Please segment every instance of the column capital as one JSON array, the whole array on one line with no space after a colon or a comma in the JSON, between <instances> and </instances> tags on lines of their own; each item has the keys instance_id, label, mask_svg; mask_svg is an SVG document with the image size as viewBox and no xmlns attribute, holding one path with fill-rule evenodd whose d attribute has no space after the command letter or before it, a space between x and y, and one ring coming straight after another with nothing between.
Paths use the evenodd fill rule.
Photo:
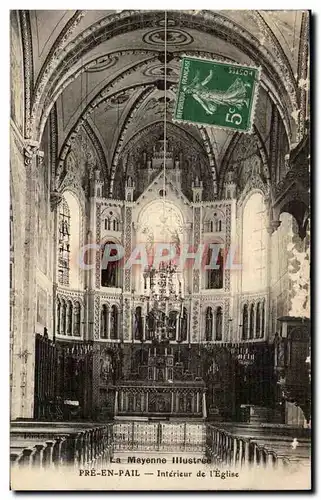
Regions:
<instances>
[{"instance_id":1,"label":"column capital","mask_svg":"<svg viewBox=\"0 0 321 500\"><path fill-rule=\"evenodd\" d=\"M51 211L54 211L61 202L63 197L63 195L56 190L55 190L51 192L50 193L50 203Z\"/></svg>"},{"instance_id":2,"label":"column capital","mask_svg":"<svg viewBox=\"0 0 321 500\"><path fill-rule=\"evenodd\" d=\"M25 140L24 149L24 160L25 166L29 166L32 162L36 155L39 149L39 143L35 141L30 140L26 141Z\"/></svg>"},{"instance_id":3,"label":"column capital","mask_svg":"<svg viewBox=\"0 0 321 500\"><path fill-rule=\"evenodd\" d=\"M271 220L267 228L267 231L269 235L272 235L279 227L281 223L281 221L279 220Z\"/></svg>"}]
</instances>

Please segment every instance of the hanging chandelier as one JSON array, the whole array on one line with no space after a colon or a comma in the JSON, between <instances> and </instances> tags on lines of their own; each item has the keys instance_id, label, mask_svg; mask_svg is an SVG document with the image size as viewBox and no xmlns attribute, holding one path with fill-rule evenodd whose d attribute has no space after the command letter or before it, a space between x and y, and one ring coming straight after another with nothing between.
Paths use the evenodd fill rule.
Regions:
<instances>
[{"instance_id":1,"label":"hanging chandelier","mask_svg":"<svg viewBox=\"0 0 321 500\"><path fill-rule=\"evenodd\" d=\"M164 309L166 303L172 305L184 299L183 285L181 273L178 269L176 265L171 262L167 263L162 262L158 268L151 266L144 272L144 286L145 296L149 302L150 309L157 308Z\"/></svg>"},{"instance_id":2,"label":"hanging chandelier","mask_svg":"<svg viewBox=\"0 0 321 500\"><path fill-rule=\"evenodd\" d=\"M157 268L151 266L144 272L144 287L145 287L143 299L146 303L146 311L148 319L148 325L149 335L152 340L158 342L166 342L180 338L176 333L177 328L180 328L181 320L183 316L183 306L184 298L182 282L176 267L172 262L168 263L163 263ZM175 317L173 320L173 313Z\"/></svg>"},{"instance_id":3,"label":"hanging chandelier","mask_svg":"<svg viewBox=\"0 0 321 500\"><path fill-rule=\"evenodd\" d=\"M146 309L148 320L148 327L153 339L159 342L172 340L171 328L172 330L173 313L175 317L174 321L176 330L180 328L183 315L184 289L182 273L173 261L161 262L157 268L151 265L147 268L143 274L144 284L144 291L143 300L146 304ZM164 127L163 146L158 154L163 157L163 187L162 191L163 211L160 221L163 227L163 234L165 238L169 231L169 217L166 208L166 164L171 155L168 147L166 115L167 117L167 88L165 83L164 92ZM165 58L164 62L165 72L165 82L166 78L167 57L166 50L166 36L165 39ZM165 33L167 25L167 15L165 12ZM178 339L179 335L174 333L174 337Z\"/></svg>"}]
</instances>

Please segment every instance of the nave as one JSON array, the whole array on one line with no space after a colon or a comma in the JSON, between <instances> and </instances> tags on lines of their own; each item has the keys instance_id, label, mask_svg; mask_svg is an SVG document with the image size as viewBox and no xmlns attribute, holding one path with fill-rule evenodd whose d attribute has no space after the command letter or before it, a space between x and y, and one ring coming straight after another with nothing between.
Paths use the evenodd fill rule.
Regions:
<instances>
[{"instance_id":1,"label":"nave","mask_svg":"<svg viewBox=\"0 0 321 500\"><path fill-rule=\"evenodd\" d=\"M111 466L111 458L125 458L125 454L199 456L209 459L214 468L273 468L274 472L309 468L311 413L310 243L310 166L309 11L254 11L71 10L61 11L13 10L10 14L11 35L10 208L10 334L11 460L14 471L49 470L72 467L74 471ZM212 60L227 67L232 80L235 66L261 68L251 134L242 133L231 124L227 127L201 126L175 120L174 113L183 55ZM217 106L206 94L206 109L213 113ZM160 247L174 254L159 260ZM188 87L197 90L197 74Z\"/></svg>"},{"instance_id":2,"label":"nave","mask_svg":"<svg viewBox=\"0 0 321 500\"><path fill-rule=\"evenodd\" d=\"M92 425L87 423L55 422L15 422L12 427L11 464L15 467L25 467L56 468L61 466L84 470L105 468L111 470L145 462L152 465L161 463L172 464L172 468L179 464L205 462L223 469L228 466L237 469L260 466L276 469L295 469L299 465L308 466L310 458L310 433L308 428L299 430L295 427L269 424L212 424L199 421L169 422L127 421L123 421ZM298 448L292 445L294 438L299 442Z\"/></svg>"}]
</instances>

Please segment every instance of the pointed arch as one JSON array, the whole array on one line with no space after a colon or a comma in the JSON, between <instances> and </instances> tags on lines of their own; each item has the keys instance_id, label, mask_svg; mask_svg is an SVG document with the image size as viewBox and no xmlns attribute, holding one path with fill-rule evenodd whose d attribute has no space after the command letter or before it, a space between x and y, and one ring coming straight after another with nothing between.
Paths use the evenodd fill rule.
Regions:
<instances>
[{"instance_id":1,"label":"pointed arch","mask_svg":"<svg viewBox=\"0 0 321 500\"><path fill-rule=\"evenodd\" d=\"M259 302L258 301L256 305L256 309L255 334L255 338L260 338L261 332L261 303Z\"/></svg>"},{"instance_id":2,"label":"pointed arch","mask_svg":"<svg viewBox=\"0 0 321 500\"><path fill-rule=\"evenodd\" d=\"M71 300L68 300L67 303L67 320L66 333L68 336L72 336L73 332L73 305Z\"/></svg>"},{"instance_id":3,"label":"pointed arch","mask_svg":"<svg viewBox=\"0 0 321 500\"><path fill-rule=\"evenodd\" d=\"M109 310L107 304L103 304L101 308L100 325L100 338L102 339L106 339L108 338L109 328Z\"/></svg>"},{"instance_id":4,"label":"pointed arch","mask_svg":"<svg viewBox=\"0 0 321 500\"><path fill-rule=\"evenodd\" d=\"M78 337L82 336L81 335L81 305L79 301L77 301L74 303L73 310L73 336Z\"/></svg>"},{"instance_id":5,"label":"pointed arch","mask_svg":"<svg viewBox=\"0 0 321 500\"><path fill-rule=\"evenodd\" d=\"M295 121L290 119L291 112L297 108L297 96L295 90L295 81L288 61L279 45L275 43L270 27L260 19L254 11L252 15L264 30L268 31L268 37L272 35L274 50L274 55L263 50L256 37L247 30L240 26L231 19L227 23L225 17L218 13L206 12L206 18L202 10L200 13L178 12L171 12L171 18L183 23L191 29L196 29L201 32L208 32L208 21L212 21L211 34L220 39L228 40L237 46L256 63L261 65L273 87L276 83L279 99L286 114L287 120L292 127L293 137L295 133ZM32 115L34 119L32 124L34 132L34 138L38 137L41 119L47 115L48 111L44 105L46 101L52 102L53 97L65 74L72 71L76 51L79 59L83 58L94 46L102 43L110 37L111 33L115 36L122 33L125 18L128 32L141 29L147 25L156 27L162 14L148 11L142 12L129 11L110 15L95 23L86 29L74 39L72 43L64 47L64 59L53 57L63 49L58 45L54 47L50 60L43 68L44 73L36 88L34 105ZM55 79L51 78L55 71Z\"/></svg>"},{"instance_id":6,"label":"pointed arch","mask_svg":"<svg viewBox=\"0 0 321 500\"><path fill-rule=\"evenodd\" d=\"M217 341L221 341L223 336L223 313L221 305L216 308L215 317L215 340Z\"/></svg>"},{"instance_id":7,"label":"pointed arch","mask_svg":"<svg viewBox=\"0 0 321 500\"><path fill-rule=\"evenodd\" d=\"M243 305L242 316L242 340L246 340L248 337L248 305L246 304Z\"/></svg>"},{"instance_id":8,"label":"pointed arch","mask_svg":"<svg viewBox=\"0 0 321 500\"><path fill-rule=\"evenodd\" d=\"M213 313L212 306L211 308L210 306L206 308L205 315L205 340L208 341L212 341L213 339Z\"/></svg>"},{"instance_id":9,"label":"pointed arch","mask_svg":"<svg viewBox=\"0 0 321 500\"><path fill-rule=\"evenodd\" d=\"M61 328L59 333L62 335L66 335L67 329L67 304L65 300L63 298L61 301Z\"/></svg>"},{"instance_id":10,"label":"pointed arch","mask_svg":"<svg viewBox=\"0 0 321 500\"><path fill-rule=\"evenodd\" d=\"M254 326L255 328L254 321L254 306L253 302L250 306L249 326L249 339L253 339L254 337Z\"/></svg>"},{"instance_id":11,"label":"pointed arch","mask_svg":"<svg viewBox=\"0 0 321 500\"><path fill-rule=\"evenodd\" d=\"M119 337L119 311L118 306L114 304L111 308L110 327L110 338L114 340L118 339Z\"/></svg>"}]
</instances>

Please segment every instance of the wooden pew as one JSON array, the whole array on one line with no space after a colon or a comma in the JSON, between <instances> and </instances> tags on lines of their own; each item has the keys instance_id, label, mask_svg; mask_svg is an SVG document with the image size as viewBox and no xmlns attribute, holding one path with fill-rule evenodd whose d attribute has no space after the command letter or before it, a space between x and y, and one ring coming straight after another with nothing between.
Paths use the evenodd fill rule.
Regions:
<instances>
[{"instance_id":1,"label":"wooden pew","mask_svg":"<svg viewBox=\"0 0 321 500\"><path fill-rule=\"evenodd\" d=\"M110 425L100 424L61 422L48 422L14 421L11 427L11 457L12 463L20 465L38 465L41 467L50 467L68 464L72 464L78 467L85 465L95 466L98 462L101 463L110 455L112 445Z\"/></svg>"},{"instance_id":2,"label":"wooden pew","mask_svg":"<svg viewBox=\"0 0 321 500\"><path fill-rule=\"evenodd\" d=\"M293 428L284 437L282 428L278 426L273 434L274 425L262 426L253 426L233 424L223 424L219 423L214 425L209 423L207 426L207 447L208 453L212 456L215 463L219 464L221 462L240 466L247 464L270 466L285 465L302 461L302 465L310 462L310 439L306 437L298 439L298 445L295 449L291 446L293 441L293 436L297 429ZM304 434L309 437L309 432Z\"/></svg>"}]
</instances>

